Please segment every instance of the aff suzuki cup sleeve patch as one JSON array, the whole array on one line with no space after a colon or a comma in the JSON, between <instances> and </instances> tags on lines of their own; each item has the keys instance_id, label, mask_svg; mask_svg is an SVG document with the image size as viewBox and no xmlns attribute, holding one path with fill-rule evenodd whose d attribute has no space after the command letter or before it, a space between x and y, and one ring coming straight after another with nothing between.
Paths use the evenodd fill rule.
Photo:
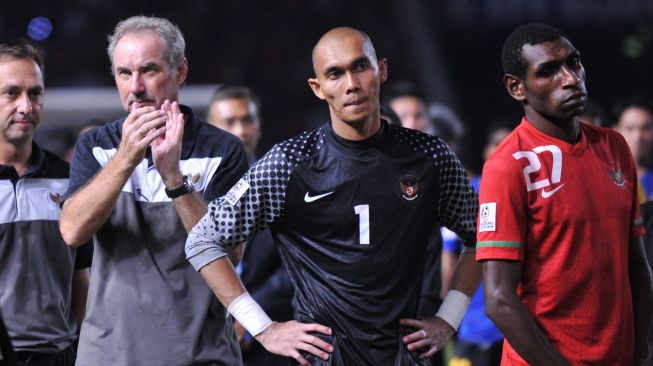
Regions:
<instances>
[{"instance_id":1,"label":"aff suzuki cup sleeve patch","mask_svg":"<svg viewBox=\"0 0 653 366\"><path fill-rule=\"evenodd\" d=\"M479 209L479 232L492 232L496 231L496 202L491 202L482 204Z\"/></svg>"},{"instance_id":2,"label":"aff suzuki cup sleeve patch","mask_svg":"<svg viewBox=\"0 0 653 366\"><path fill-rule=\"evenodd\" d=\"M242 178L225 194L224 199L229 205L234 206L247 191L250 188L250 184Z\"/></svg>"}]
</instances>

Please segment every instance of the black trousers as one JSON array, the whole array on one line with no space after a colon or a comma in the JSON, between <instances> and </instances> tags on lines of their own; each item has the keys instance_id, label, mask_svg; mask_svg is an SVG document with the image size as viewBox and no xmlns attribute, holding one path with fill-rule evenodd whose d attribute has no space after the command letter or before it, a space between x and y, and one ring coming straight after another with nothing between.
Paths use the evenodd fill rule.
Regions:
<instances>
[{"instance_id":1,"label":"black trousers","mask_svg":"<svg viewBox=\"0 0 653 366\"><path fill-rule=\"evenodd\" d=\"M73 346L71 346L59 352L51 353L46 353L23 351L15 351L15 354L18 366L74 366L76 357L76 352Z\"/></svg>"}]
</instances>

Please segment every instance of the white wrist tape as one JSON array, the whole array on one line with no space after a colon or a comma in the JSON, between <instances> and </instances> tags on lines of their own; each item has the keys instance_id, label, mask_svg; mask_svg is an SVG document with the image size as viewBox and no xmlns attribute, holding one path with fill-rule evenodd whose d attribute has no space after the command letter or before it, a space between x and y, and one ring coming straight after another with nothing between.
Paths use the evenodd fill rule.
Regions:
<instances>
[{"instance_id":1,"label":"white wrist tape","mask_svg":"<svg viewBox=\"0 0 653 366\"><path fill-rule=\"evenodd\" d=\"M471 300L466 294L456 290L449 290L445 298L436 315L446 321L455 330L457 330Z\"/></svg>"},{"instance_id":2,"label":"white wrist tape","mask_svg":"<svg viewBox=\"0 0 653 366\"><path fill-rule=\"evenodd\" d=\"M226 310L254 337L263 331L273 322L264 311L249 294L248 292L245 292L232 301Z\"/></svg>"}]
</instances>

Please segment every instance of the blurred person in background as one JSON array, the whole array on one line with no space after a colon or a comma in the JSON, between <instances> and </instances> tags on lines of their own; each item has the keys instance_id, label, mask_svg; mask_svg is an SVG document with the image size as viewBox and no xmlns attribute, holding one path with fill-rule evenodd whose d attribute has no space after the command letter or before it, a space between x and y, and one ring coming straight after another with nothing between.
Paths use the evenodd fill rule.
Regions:
<instances>
[{"instance_id":1,"label":"blurred person in background","mask_svg":"<svg viewBox=\"0 0 653 366\"><path fill-rule=\"evenodd\" d=\"M33 142L33 136L41 121L44 99L44 68L42 51L29 43L20 42L0 45L0 153L0 305L8 333L19 365L70 366L75 365L75 343L79 325L84 317L85 304L88 285L88 269L91 259L86 245L77 249L67 247L59 231L60 204L68 184L69 164Z\"/></svg>"},{"instance_id":2,"label":"blurred person in background","mask_svg":"<svg viewBox=\"0 0 653 366\"><path fill-rule=\"evenodd\" d=\"M465 129L463 124L457 113L449 106L445 104L437 102L433 102L428 105L428 115L434 130L434 134L444 140L453 150L458 155L462 158L468 151L462 148L461 144L465 136ZM468 171L469 176L473 174Z\"/></svg>"},{"instance_id":3,"label":"blurred person in background","mask_svg":"<svg viewBox=\"0 0 653 366\"><path fill-rule=\"evenodd\" d=\"M433 135L437 134L429 119L426 102L423 96L412 83L404 82L398 82L390 86L385 104L389 106L397 115L401 121L402 126L408 128L416 130Z\"/></svg>"},{"instance_id":4,"label":"blurred person in background","mask_svg":"<svg viewBox=\"0 0 653 366\"><path fill-rule=\"evenodd\" d=\"M84 124L81 128L77 129L74 135L74 142L67 150L65 154L65 159L70 163L72 160L72 156L74 152L76 143L80 138L83 134L93 129L102 125L102 121L97 120L93 119Z\"/></svg>"},{"instance_id":5,"label":"blurred person in background","mask_svg":"<svg viewBox=\"0 0 653 366\"><path fill-rule=\"evenodd\" d=\"M610 127L610 124L607 118L604 110L598 103L593 100L588 98L585 109L583 111L578 117L581 122L596 126L603 127Z\"/></svg>"},{"instance_id":6,"label":"blurred person in background","mask_svg":"<svg viewBox=\"0 0 653 366\"><path fill-rule=\"evenodd\" d=\"M653 104L650 99L642 96L634 96L627 99L622 100L615 105L614 112L616 118L613 128L621 134L625 138L636 165L637 173L639 180L638 190L639 202L643 203L653 199L653 171L651 165L653 158Z\"/></svg>"},{"instance_id":7,"label":"blurred person in background","mask_svg":"<svg viewBox=\"0 0 653 366\"><path fill-rule=\"evenodd\" d=\"M280 321L292 320L294 316L292 304L293 288L286 270L283 266L272 237L270 230L264 230L246 243L241 263L236 268L243 283L251 295L271 317ZM262 134L260 113L261 107L260 100L248 87L224 84L217 87L212 97L207 114L207 122L235 135L244 143L250 163L254 163L257 159L255 154L258 142ZM243 353L243 363L247 366L285 366L290 362L288 358L272 354L264 348L234 319L234 325Z\"/></svg>"},{"instance_id":8,"label":"blurred person in background","mask_svg":"<svg viewBox=\"0 0 653 366\"><path fill-rule=\"evenodd\" d=\"M241 140L245 146L246 152L250 163L256 160L256 148L261 137L262 133L260 113L260 100L248 87L235 85L223 84L217 87L212 96L207 113L206 121L213 125L233 134Z\"/></svg>"},{"instance_id":9,"label":"blurred person in background","mask_svg":"<svg viewBox=\"0 0 653 366\"><path fill-rule=\"evenodd\" d=\"M77 143L71 165L71 180L62 209L60 229L68 245L75 246L93 237L95 245L87 316L81 330L77 366L186 365L207 364L242 365L240 350L232 324L224 309L201 278L186 261L183 248L188 232L207 211L207 202L223 195L246 170L248 165L243 145L237 138L197 118L191 109L178 103L179 93L188 73L184 38L177 26L163 18L136 16L120 22L109 37L108 56L121 103L127 115L83 134ZM239 244L231 254L234 262L238 260Z\"/></svg>"}]
</instances>

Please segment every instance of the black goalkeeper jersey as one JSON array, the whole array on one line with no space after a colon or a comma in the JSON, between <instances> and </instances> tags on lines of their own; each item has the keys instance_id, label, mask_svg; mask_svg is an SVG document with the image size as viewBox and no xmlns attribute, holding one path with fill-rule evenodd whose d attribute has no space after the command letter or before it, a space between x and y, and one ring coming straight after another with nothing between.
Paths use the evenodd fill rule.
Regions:
<instances>
[{"instance_id":1,"label":"black goalkeeper jersey","mask_svg":"<svg viewBox=\"0 0 653 366\"><path fill-rule=\"evenodd\" d=\"M475 244L477 197L459 160L445 143L439 138L382 122L382 129L373 137L361 142L346 141L336 135L328 124L277 145L255 164L227 195L212 202L206 215L193 230L187 244L188 258L197 269L213 260L210 253L216 245L227 246L239 243L266 227L270 227L284 264L296 289L294 300L299 321L320 323L334 329L329 341L335 346L332 357L326 362L309 356L315 364L352 365L419 365L417 357L406 350L401 338L410 331L401 330L399 318L416 318L426 247L441 225L452 229L468 245Z\"/></svg>"}]
</instances>

